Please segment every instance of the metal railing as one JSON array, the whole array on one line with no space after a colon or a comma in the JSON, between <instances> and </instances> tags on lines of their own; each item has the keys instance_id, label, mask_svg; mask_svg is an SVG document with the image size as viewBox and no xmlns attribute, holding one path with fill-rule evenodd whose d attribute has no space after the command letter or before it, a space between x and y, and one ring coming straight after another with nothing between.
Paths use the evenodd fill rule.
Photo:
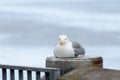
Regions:
<instances>
[{"instance_id":1,"label":"metal railing","mask_svg":"<svg viewBox=\"0 0 120 80\"><path fill-rule=\"evenodd\" d=\"M22 80L24 80L24 78L23 79L24 75L23 71L26 71L27 73L27 78L25 80L33 80L32 79L32 72L35 72L36 76L34 80L41 80L41 72L45 72L45 80L54 80L58 79L58 78L60 75L60 69L56 68L44 68L30 67L21 66L7 65L0 65L1 72L2 74L0 76L2 76L2 80L8 80L6 79L11 80L16 80L15 76L16 76L15 72L17 69L18 75L18 79L17 80ZM8 77L8 71L9 69L9 73L10 79L6 78Z\"/></svg>"}]
</instances>

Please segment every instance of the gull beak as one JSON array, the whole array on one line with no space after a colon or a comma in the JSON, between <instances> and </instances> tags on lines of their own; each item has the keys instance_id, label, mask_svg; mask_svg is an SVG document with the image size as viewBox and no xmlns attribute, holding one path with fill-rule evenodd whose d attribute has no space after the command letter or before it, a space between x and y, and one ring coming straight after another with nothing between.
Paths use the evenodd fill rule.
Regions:
<instances>
[{"instance_id":1,"label":"gull beak","mask_svg":"<svg viewBox=\"0 0 120 80\"><path fill-rule=\"evenodd\" d=\"M65 41L60 41L60 45L63 45L61 46L65 45Z\"/></svg>"}]
</instances>

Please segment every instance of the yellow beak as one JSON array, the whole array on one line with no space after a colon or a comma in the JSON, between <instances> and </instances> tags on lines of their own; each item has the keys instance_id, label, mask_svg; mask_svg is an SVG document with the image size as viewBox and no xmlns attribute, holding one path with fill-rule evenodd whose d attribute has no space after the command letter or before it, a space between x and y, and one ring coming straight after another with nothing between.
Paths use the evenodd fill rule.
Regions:
<instances>
[{"instance_id":1,"label":"yellow beak","mask_svg":"<svg viewBox=\"0 0 120 80\"><path fill-rule=\"evenodd\" d=\"M61 46L65 45L65 41L60 41L60 45L63 45Z\"/></svg>"}]
</instances>

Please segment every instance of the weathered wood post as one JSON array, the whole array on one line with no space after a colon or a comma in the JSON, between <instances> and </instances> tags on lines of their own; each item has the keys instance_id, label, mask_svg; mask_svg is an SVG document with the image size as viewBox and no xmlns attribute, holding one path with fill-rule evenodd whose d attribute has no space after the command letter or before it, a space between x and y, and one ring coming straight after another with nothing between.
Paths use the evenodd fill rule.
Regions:
<instances>
[{"instance_id":1,"label":"weathered wood post","mask_svg":"<svg viewBox=\"0 0 120 80\"><path fill-rule=\"evenodd\" d=\"M88 66L93 67L103 67L103 61L102 57L96 56L79 56L81 57L73 58L62 58L48 57L46 59L46 67L59 68L61 69L61 75L62 75L70 71L75 68L78 68L87 66L90 67Z\"/></svg>"}]
</instances>

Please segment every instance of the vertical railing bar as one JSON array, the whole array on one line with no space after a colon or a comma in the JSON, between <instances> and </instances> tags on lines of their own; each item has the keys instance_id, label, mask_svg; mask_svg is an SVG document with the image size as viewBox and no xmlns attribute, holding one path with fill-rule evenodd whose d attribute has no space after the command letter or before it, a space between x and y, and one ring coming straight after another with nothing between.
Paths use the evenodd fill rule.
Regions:
<instances>
[{"instance_id":1,"label":"vertical railing bar","mask_svg":"<svg viewBox=\"0 0 120 80\"><path fill-rule=\"evenodd\" d=\"M7 80L8 76L7 75L8 70L7 72L7 69L11 70L10 71L10 79L8 80L15 80L16 76L15 78L16 74L15 76L15 70L18 70L19 74L18 76L18 80L24 80L23 70L24 72L24 69L27 73L27 77L26 75L27 79L28 80L32 80L32 72L36 71L35 72L36 74L35 78L36 76L36 80L40 80L41 78L41 72L44 72L45 74L45 79L48 80L57 80L60 76L60 69L54 68L43 68L29 67L15 66L10 66L5 65L1 66L1 68L2 72L1 70L2 74L2 80Z\"/></svg>"},{"instance_id":2,"label":"vertical railing bar","mask_svg":"<svg viewBox=\"0 0 120 80\"><path fill-rule=\"evenodd\" d=\"M48 80L56 80L54 78L55 74L54 76L54 71L51 70L50 72L45 72L45 79Z\"/></svg>"},{"instance_id":3,"label":"vertical railing bar","mask_svg":"<svg viewBox=\"0 0 120 80\"><path fill-rule=\"evenodd\" d=\"M45 80L50 80L50 73L49 72L45 72Z\"/></svg>"},{"instance_id":4,"label":"vertical railing bar","mask_svg":"<svg viewBox=\"0 0 120 80\"><path fill-rule=\"evenodd\" d=\"M49 78L50 76L50 80L55 80L55 78L54 71L51 70L50 74Z\"/></svg>"},{"instance_id":5,"label":"vertical railing bar","mask_svg":"<svg viewBox=\"0 0 120 80\"><path fill-rule=\"evenodd\" d=\"M19 70L19 80L23 80L23 70Z\"/></svg>"},{"instance_id":6,"label":"vertical railing bar","mask_svg":"<svg viewBox=\"0 0 120 80\"><path fill-rule=\"evenodd\" d=\"M36 70L36 80L40 80L40 72L37 72Z\"/></svg>"},{"instance_id":7,"label":"vertical railing bar","mask_svg":"<svg viewBox=\"0 0 120 80\"><path fill-rule=\"evenodd\" d=\"M28 80L32 80L32 71L27 71L27 78Z\"/></svg>"},{"instance_id":8,"label":"vertical railing bar","mask_svg":"<svg viewBox=\"0 0 120 80\"><path fill-rule=\"evenodd\" d=\"M49 72L45 72L45 76L46 80L57 80L58 78L59 76L60 78L60 70L52 70Z\"/></svg>"},{"instance_id":9,"label":"vertical railing bar","mask_svg":"<svg viewBox=\"0 0 120 80\"><path fill-rule=\"evenodd\" d=\"M10 69L10 80L15 80L15 74L14 69Z\"/></svg>"},{"instance_id":10,"label":"vertical railing bar","mask_svg":"<svg viewBox=\"0 0 120 80\"><path fill-rule=\"evenodd\" d=\"M7 70L4 68L2 68L2 80L7 80Z\"/></svg>"}]
</instances>

